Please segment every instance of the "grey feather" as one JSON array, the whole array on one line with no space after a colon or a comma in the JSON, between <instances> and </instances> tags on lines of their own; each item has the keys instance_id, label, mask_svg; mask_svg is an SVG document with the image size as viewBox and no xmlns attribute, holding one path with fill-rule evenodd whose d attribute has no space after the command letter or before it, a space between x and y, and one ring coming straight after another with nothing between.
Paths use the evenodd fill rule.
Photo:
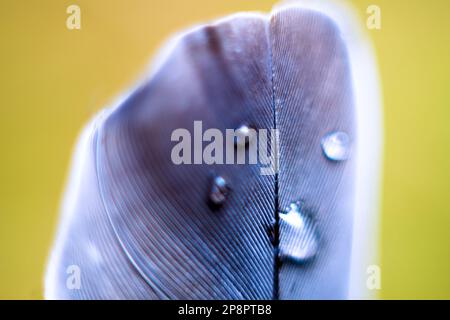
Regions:
<instances>
[{"instance_id":1,"label":"grey feather","mask_svg":"<svg viewBox=\"0 0 450 320\"><path fill-rule=\"evenodd\" d=\"M179 39L155 72L114 108L97 117L84 132L74 164L57 239L47 273L46 294L48 298L65 299L255 299L346 298L348 292L352 242L352 226L355 185L355 158L340 162L328 161L320 146L322 137L333 130L345 131L355 140L355 109L349 59L339 28L329 17L317 12L294 7L278 11L270 17L259 15L238 15L188 32ZM280 170L278 175L260 175L260 165L175 165L171 160L171 133L180 127L192 131L195 120L203 121L203 129L216 128L222 131L247 123L258 129L278 129L280 133ZM319 249L314 259L303 264L280 260L279 249L289 237L278 223L280 210L294 201L301 201L316 224L320 236ZM219 174L231 182L231 191L222 207L212 207L206 198L213 174ZM80 266L81 288L67 288L67 268L72 265Z\"/></svg>"}]
</instances>

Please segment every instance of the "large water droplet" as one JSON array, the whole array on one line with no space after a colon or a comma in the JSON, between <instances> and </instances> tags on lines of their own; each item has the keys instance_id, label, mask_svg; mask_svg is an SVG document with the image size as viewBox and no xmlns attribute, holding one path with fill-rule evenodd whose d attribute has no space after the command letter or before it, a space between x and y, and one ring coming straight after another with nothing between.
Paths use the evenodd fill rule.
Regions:
<instances>
[{"instance_id":1,"label":"large water droplet","mask_svg":"<svg viewBox=\"0 0 450 320\"><path fill-rule=\"evenodd\" d=\"M343 161L348 159L350 155L351 143L349 136L345 132L341 132L333 132L328 134L322 138L321 143L322 148L324 153L328 159L335 161Z\"/></svg>"},{"instance_id":2,"label":"large water droplet","mask_svg":"<svg viewBox=\"0 0 450 320\"><path fill-rule=\"evenodd\" d=\"M235 145L240 146L245 146L250 143L252 142L256 135L256 131L252 128L249 126L245 124L244 124L235 130Z\"/></svg>"},{"instance_id":3,"label":"large water droplet","mask_svg":"<svg viewBox=\"0 0 450 320\"><path fill-rule=\"evenodd\" d=\"M279 231L280 235L279 250L279 255L281 259L288 259L297 262L304 262L314 257L318 250L319 243L316 225L312 218L301 210L299 203L292 203L288 209L280 214Z\"/></svg>"},{"instance_id":4,"label":"large water droplet","mask_svg":"<svg viewBox=\"0 0 450 320\"><path fill-rule=\"evenodd\" d=\"M228 195L229 191L229 187L225 179L221 176L217 176L213 179L209 195L209 199L213 205L218 206L222 205L225 201Z\"/></svg>"}]
</instances>

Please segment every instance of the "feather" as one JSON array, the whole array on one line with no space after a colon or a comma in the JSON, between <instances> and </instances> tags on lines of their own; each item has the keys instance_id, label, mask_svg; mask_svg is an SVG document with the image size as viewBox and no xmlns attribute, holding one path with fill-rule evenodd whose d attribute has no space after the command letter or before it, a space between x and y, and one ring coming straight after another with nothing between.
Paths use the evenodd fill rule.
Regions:
<instances>
[{"instance_id":1,"label":"feather","mask_svg":"<svg viewBox=\"0 0 450 320\"><path fill-rule=\"evenodd\" d=\"M356 113L351 65L345 41L337 24L323 13L295 6L275 10L270 16L255 14L240 14L188 31L176 39L152 73L114 107L98 115L84 131L76 152L57 237L46 276L46 297L50 299L262 299L347 298L350 279L356 177L358 157L356 153L345 161L332 161L323 155L321 140L329 131L343 131L356 142ZM261 175L262 165L216 164L177 165L172 160L172 133L179 128L186 128L195 139L194 121L202 121L203 130L214 128L222 132L247 124L256 129L277 129L279 133L279 173L271 175ZM290 233L280 219L281 210L299 200L318 229L318 250L313 259L302 264L282 257L283 247L305 236ZM231 184L223 205L213 207L207 200L212 178L218 175ZM69 266L79 266L80 286L74 289L67 282L72 275Z\"/></svg>"}]
</instances>

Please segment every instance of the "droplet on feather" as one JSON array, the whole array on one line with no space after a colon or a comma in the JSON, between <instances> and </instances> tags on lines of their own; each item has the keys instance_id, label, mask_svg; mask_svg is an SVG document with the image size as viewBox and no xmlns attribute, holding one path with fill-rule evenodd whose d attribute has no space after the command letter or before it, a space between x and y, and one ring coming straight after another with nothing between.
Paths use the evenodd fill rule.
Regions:
<instances>
[{"instance_id":1,"label":"droplet on feather","mask_svg":"<svg viewBox=\"0 0 450 320\"><path fill-rule=\"evenodd\" d=\"M338 161L343 161L348 159L350 154L350 139L348 135L344 132L333 132L329 134L322 138L321 143L322 148L325 155L329 160Z\"/></svg>"},{"instance_id":2,"label":"droplet on feather","mask_svg":"<svg viewBox=\"0 0 450 320\"><path fill-rule=\"evenodd\" d=\"M221 176L216 176L213 180L210 190L209 197L210 202L214 205L216 206L220 206L221 205L225 202L229 192L229 187L225 179Z\"/></svg>"},{"instance_id":3,"label":"droplet on feather","mask_svg":"<svg viewBox=\"0 0 450 320\"><path fill-rule=\"evenodd\" d=\"M280 232L279 255L281 259L287 259L301 263L313 258L317 253L319 244L316 225L312 218L301 210L299 203L292 203L288 209L280 214Z\"/></svg>"}]
</instances>

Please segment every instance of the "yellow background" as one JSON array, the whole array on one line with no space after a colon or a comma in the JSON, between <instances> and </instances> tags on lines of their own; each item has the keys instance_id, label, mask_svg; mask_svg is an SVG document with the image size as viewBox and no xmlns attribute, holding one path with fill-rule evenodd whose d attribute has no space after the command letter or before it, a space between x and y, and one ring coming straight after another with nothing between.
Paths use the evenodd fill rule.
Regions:
<instances>
[{"instance_id":1,"label":"yellow background","mask_svg":"<svg viewBox=\"0 0 450 320\"><path fill-rule=\"evenodd\" d=\"M55 229L58 209L74 142L83 123L137 77L158 47L172 32L189 25L237 11L254 10L270 10L275 1L145 0L0 0L0 151L0 298L42 298L42 281L46 259ZM446 0L353 0L358 11L364 19L367 6L374 3L382 9L382 30L370 32L377 51L383 83L386 140L380 249L382 273L381 298L450 298L450 19L450 2ZM81 6L81 31L69 31L66 27L66 9L71 3Z\"/></svg>"}]
</instances>

